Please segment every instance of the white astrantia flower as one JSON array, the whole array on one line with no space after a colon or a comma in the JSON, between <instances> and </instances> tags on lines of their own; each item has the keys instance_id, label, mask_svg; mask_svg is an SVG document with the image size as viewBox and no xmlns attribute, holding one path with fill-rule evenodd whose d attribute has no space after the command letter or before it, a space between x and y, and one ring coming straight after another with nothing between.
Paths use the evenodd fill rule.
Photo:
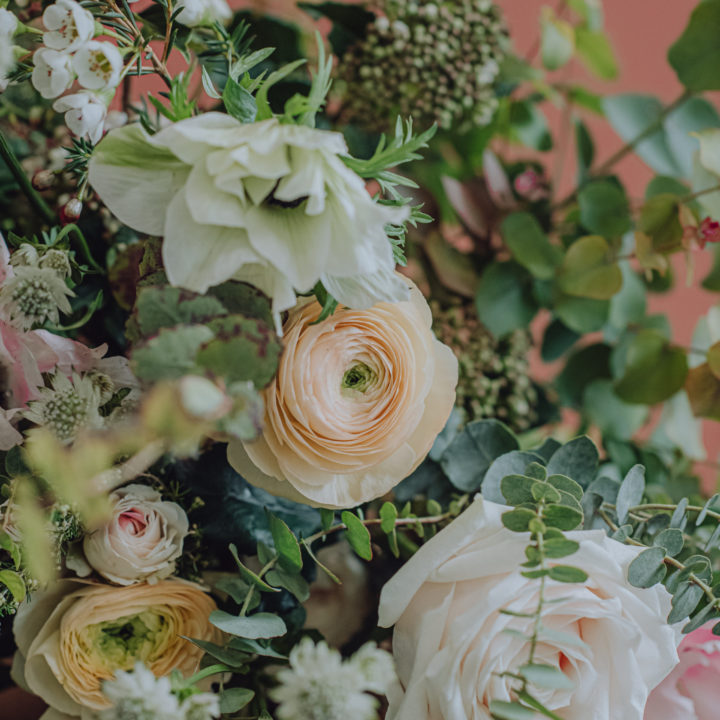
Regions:
<instances>
[{"instance_id":1,"label":"white astrantia flower","mask_svg":"<svg viewBox=\"0 0 720 720\"><path fill-rule=\"evenodd\" d=\"M351 717L355 720L375 720L378 701L365 691L376 692L374 680L368 685L368 674L369 658L368 652L358 665L353 660L343 661L339 651L330 648L322 641L316 644L308 637L304 637L291 651L289 657L290 667L281 670L276 674L280 685L271 691L270 696L279 706L276 713L279 720L334 720L345 717ZM388 680L394 679L394 671Z\"/></svg>"},{"instance_id":2,"label":"white astrantia flower","mask_svg":"<svg viewBox=\"0 0 720 720\"><path fill-rule=\"evenodd\" d=\"M143 663L137 662L132 672L117 671L114 679L105 681L102 688L104 696L113 704L110 708L99 712L99 720L179 720L185 716L180 714L178 698L173 694L170 679L166 677L157 678Z\"/></svg>"},{"instance_id":3,"label":"white astrantia flower","mask_svg":"<svg viewBox=\"0 0 720 720\"><path fill-rule=\"evenodd\" d=\"M358 673L363 680L365 690L378 694L385 694L394 684L396 680L395 665L392 655L388 652L377 647L374 642L367 642L348 661L353 669Z\"/></svg>"},{"instance_id":4,"label":"white astrantia flower","mask_svg":"<svg viewBox=\"0 0 720 720\"><path fill-rule=\"evenodd\" d=\"M4 39L11 39L17 30L18 24L18 20L15 14L5 8L0 8L0 37Z\"/></svg>"},{"instance_id":5,"label":"white astrantia flower","mask_svg":"<svg viewBox=\"0 0 720 720\"><path fill-rule=\"evenodd\" d=\"M163 251L164 266L171 284L202 292L231 278L248 282L272 297L275 314L295 305L295 291L308 292L320 280L341 304L361 310L381 301L393 302L409 298L407 285L393 272L395 264L385 225L404 221L409 210L376 203L366 191L364 181L343 163L347 148L340 133L281 123L275 118L246 125L225 114L212 112L175 123L150 137L138 124L110 131L96 149L90 162L90 183L111 211L124 223L141 232L164 236Z\"/></svg>"},{"instance_id":6,"label":"white astrantia flower","mask_svg":"<svg viewBox=\"0 0 720 720\"><path fill-rule=\"evenodd\" d=\"M223 22L229 20L232 16L232 11L225 0L179 0L175 8L182 8L181 12L176 16L176 21L189 27L193 27L205 25L212 25L217 22Z\"/></svg>"},{"instance_id":7,"label":"white astrantia flower","mask_svg":"<svg viewBox=\"0 0 720 720\"><path fill-rule=\"evenodd\" d=\"M91 90L99 90L113 88L118 84L123 67L122 56L116 46L109 42L92 40L82 45L73 56L72 63L74 69L78 76L78 82L85 88Z\"/></svg>"},{"instance_id":8,"label":"white astrantia flower","mask_svg":"<svg viewBox=\"0 0 720 720\"><path fill-rule=\"evenodd\" d=\"M107 105L104 98L95 93L88 91L79 91L79 92L61 97L53 105L53 109L57 112L64 112L66 125L77 136L86 139L95 144L102 138L107 111Z\"/></svg>"},{"instance_id":9,"label":"white astrantia flower","mask_svg":"<svg viewBox=\"0 0 720 720\"><path fill-rule=\"evenodd\" d=\"M43 42L48 48L73 52L92 39L95 31L95 21L92 13L73 0L56 0L56 2L48 6L43 13L43 23L47 31L43 35Z\"/></svg>"},{"instance_id":10,"label":"white astrantia flower","mask_svg":"<svg viewBox=\"0 0 720 720\"><path fill-rule=\"evenodd\" d=\"M101 428L104 422L99 413L100 399L91 379L75 374L70 378L58 371L53 377L50 388L46 387L39 390L39 398L28 403L28 409L21 413L24 417L37 425L49 428L61 442L70 443L82 428Z\"/></svg>"},{"instance_id":11,"label":"white astrantia flower","mask_svg":"<svg viewBox=\"0 0 720 720\"><path fill-rule=\"evenodd\" d=\"M32 83L35 88L46 99L58 97L72 85L75 75L71 62L71 57L69 53L41 47L33 55L34 68L32 74Z\"/></svg>"},{"instance_id":12,"label":"white astrantia flower","mask_svg":"<svg viewBox=\"0 0 720 720\"><path fill-rule=\"evenodd\" d=\"M14 275L5 282L0 290L0 303L12 323L22 329L28 329L35 325L42 325L48 322L54 325L59 324L59 311L68 315L72 310L67 297L75 295L53 269L28 266L14 267Z\"/></svg>"}]
</instances>

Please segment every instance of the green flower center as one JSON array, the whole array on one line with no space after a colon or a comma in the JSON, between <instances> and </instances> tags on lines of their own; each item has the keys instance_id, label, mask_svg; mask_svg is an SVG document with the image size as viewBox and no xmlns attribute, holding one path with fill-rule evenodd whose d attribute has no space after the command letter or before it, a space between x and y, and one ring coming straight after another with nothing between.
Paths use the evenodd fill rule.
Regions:
<instances>
[{"instance_id":1,"label":"green flower center","mask_svg":"<svg viewBox=\"0 0 720 720\"><path fill-rule=\"evenodd\" d=\"M365 392L375 381L377 377L376 373L365 363L359 362L345 372L341 385L343 390L351 390L359 392Z\"/></svg>"},{"instance_id":2,"label":"green flower center","mask_svg":"<svg viewBox=\"0 0 720 720\"><path fill-rule=\"evenodd\" d=\"M146 663L153 658L168 630L166 619L158 611L149 610L136 615L122 617L116 620L89 625L86 629L85 634L89 650L103 666L111 670L122 669L131 669L138 660Z\"/></svg>"}]
</instances>

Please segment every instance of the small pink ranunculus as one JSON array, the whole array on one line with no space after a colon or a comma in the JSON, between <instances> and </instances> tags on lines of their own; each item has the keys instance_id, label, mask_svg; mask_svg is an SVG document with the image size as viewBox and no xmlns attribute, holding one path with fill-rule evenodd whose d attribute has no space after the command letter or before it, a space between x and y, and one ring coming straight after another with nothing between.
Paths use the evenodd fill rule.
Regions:
<instances>
[{"instance_id":1,"label":"small pink ranunculus","mask_svg":"<svg viewBox=\"0 0 720 720\"><path fill-rule=\"evenodd\" d=\"M650 695L645 711L644 720L716 720L720 712L720 638L711 632L716 620L708 623L685 636L680 645L678 651L680 662L675 668Z\"/></svg>"}]
</instances>

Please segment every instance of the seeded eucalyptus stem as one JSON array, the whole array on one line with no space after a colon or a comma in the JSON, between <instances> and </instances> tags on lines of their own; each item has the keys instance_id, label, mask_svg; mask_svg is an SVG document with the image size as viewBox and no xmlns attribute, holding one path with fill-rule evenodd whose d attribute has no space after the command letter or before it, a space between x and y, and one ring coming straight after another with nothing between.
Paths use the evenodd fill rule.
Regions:
<instances>
[{"instance_id":1,"label":"seeded eucalyptus stem","mask_svg":"<svg viewBox=\"0 0 720 720\"><path fill-rule=\"evenodd\" d=\"M53 225L57 224L57 219L54 212L34 188L2 132L0 130L0 154L21 189L33 206L40 214L46 223Z\"/></svg>"}]
</instances>

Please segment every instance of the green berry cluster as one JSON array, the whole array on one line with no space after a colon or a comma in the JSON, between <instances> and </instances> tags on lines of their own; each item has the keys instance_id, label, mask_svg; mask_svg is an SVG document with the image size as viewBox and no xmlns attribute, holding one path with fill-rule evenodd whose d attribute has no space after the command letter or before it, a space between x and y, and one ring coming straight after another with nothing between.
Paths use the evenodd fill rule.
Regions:
<instances>
[{"instance_id":1,"label":"green berry cluster","mask_svg":"<svg viewBox=\"0 0 720 720\"><path fill-rule=\"evenodd\" d=\"M397 116L410 117L421 127L435 123L446 129L463 120L477 125L489 123L497 106L493 85L497 77L507 44L507 29L497 6L489 0L451 0L436 3L407 0L385 0L377 10L377 17L368 27L366 37L348 50L340 62L339 74L347 83L345 106L351 120L372 130L384 131L391 127Z\"/></svg>"}]
</instances>

